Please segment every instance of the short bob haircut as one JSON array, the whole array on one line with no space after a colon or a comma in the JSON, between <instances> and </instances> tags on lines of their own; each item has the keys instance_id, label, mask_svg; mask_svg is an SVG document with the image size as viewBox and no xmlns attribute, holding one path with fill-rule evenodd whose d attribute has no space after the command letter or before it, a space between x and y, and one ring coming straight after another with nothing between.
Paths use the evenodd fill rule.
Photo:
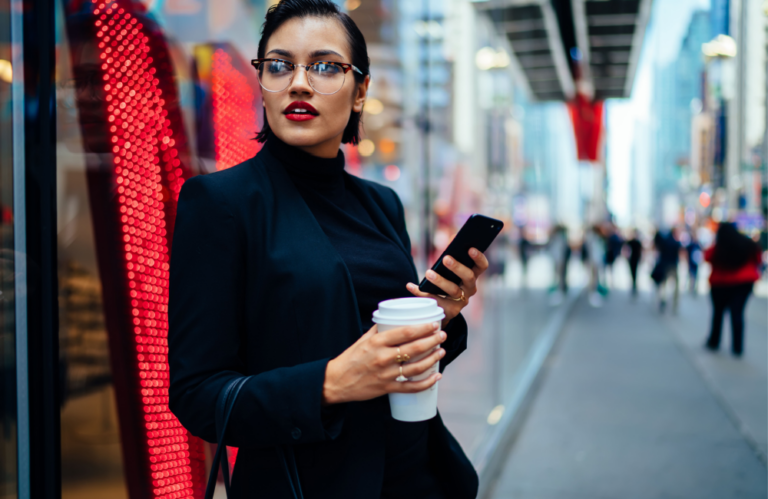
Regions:
<instances>
[{"instance_id":1,"label":"short bob haircut","mask_svg":"<svg viewBox=\"0 0 768 499\"><path fill-rule=\"evenodd\" d=\"M329 0L283 0L269 8L266 15L258 48L258 58L264 58L268 40L279 27L290 19L314 16L336 19L341 25L345 29L350 47L352 59L351 63L362 71L363 75L351 71L357 84L364 82L365 76L369 75L370 65L366 42L361 32L350 16L340 11L337 5ZM358 144L360 139L361 113L352 111L349 120L342 136L342 143ZM256 140L263 143L273 134L267 120L266 111L264 111L264 126L256 136Z\"/></svg>"}]
</instances>

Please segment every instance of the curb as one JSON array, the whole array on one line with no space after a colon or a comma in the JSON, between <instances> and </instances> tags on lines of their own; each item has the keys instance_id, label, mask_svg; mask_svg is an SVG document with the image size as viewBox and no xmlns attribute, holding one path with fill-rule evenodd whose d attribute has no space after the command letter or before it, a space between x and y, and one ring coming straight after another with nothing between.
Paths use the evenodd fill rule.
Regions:
<instances>
[{"instance_id":1,"label":"curb","mask_svg":"<svg viewBox=\"0 0 768 499\"><path fill-rule=\"evenodd\" d=\"M487 498L491 492L502 467L514 437L524 422L527 411L536 394L538 382L541 377L542 368L559 337L566 319L583 293L585 287L569 296L553 315L544 327L542 332L529 352L521 368L516 375L515 387L504 405L504 413L498 424L488 427L481 443L473 454L471 460L478 474L480 484L477 498Z\"/></svg>"}]
</instances>

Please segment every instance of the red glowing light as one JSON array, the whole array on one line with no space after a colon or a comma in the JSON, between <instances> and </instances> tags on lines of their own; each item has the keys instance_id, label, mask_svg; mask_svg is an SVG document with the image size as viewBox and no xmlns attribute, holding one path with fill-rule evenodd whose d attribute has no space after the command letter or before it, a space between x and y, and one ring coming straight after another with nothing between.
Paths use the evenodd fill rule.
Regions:
<instances>
[{"instance_id":1,"label":"red glowing light","mask_svg":"<svg viewBox=\"0 0 768 499\"><path fill-rule=\"evenodd\" d=\"M118 7L115 0L96 2L94 14L104 13L95 21L101 43L106 98L111 104L108 109L115 168L124 246L125 273L130 297L130 314L133 318L136 348L140 352L147 350L151 355L139 354L134 360L139 376L134 387L143 409L147 457L146 468L154 499L175 499L199 496L205 479L203 443L186 431L168 408L168 324L167 320L169 251L165 226L165 210L173 207L184 181L170 120L165 103L150 53L150 38L141 31L143 27L130 12ZM164 202L161 172L164 168L171 198Z\"/></svg>"},{"instance_id":2,"label":"red glowing light","mask_svg":"<svg viewBox=\"0 0 768 499\"><path fill-rule=\"evenodd\" d=\"M245 76L232 66L232 57L221 49L217 49L213 55L212 90L212 99L216 169L223 170L250 159L259 151L261 145L253 139L257 122L253 104L255 96Z\"/></svg>"},{"instance_id":3,"label":"red glowing light","mask_svg":"<svg viewBox=\"0 0 768 499\"><path fill-rule=\"evenodd\" d=\"M399 179L401 174L400 168L395 165L387 165L384 170L384 176L386 180L391 181L395 181Z\"/></svg>"},{"instance_id":4,"label":"red glowing light","mask_svg":"<svg viewBox=\"0 0 768 499\"><path fill-rule=\"evenodd\" d=\"M699 197L699 201L702 207L706 208L710 205L711 199L710 195L706 192L702 192Z\"/></svg>"}]
</instances>

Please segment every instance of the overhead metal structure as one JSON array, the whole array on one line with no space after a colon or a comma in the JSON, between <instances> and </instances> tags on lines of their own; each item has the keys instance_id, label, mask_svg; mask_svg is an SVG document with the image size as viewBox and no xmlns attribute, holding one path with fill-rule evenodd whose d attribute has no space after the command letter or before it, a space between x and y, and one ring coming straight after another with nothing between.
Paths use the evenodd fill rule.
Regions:
<instances>
[{"instance_id":1,"label":"overhead metal structure","mask_svg":"<svg viewBox=\"0 0 768 499\"><path fill-rule=\"evenodd\" d=\"M550 1L514 0L491 0L475 3L476 7L487 14L501 32L505 33L511 44L514 54L535 97L540 100L569 100L573 95L575 90L573 77L568 64L568 60L561 37L557 18Z\"/></svg>"},{"instance_id":2,"label":"overhead metal structure","mask_svg":"<svg viewBox=\"0 0 768 499\"><path fill-rule=\"evenodd\" d=\"M596 99L630 97L647 24L652 0L479 0L474 5L492 20L498 30L507 36L514 54L534 96L539 100L571 100L577 91Z\"/></svg>"}]
</instances>

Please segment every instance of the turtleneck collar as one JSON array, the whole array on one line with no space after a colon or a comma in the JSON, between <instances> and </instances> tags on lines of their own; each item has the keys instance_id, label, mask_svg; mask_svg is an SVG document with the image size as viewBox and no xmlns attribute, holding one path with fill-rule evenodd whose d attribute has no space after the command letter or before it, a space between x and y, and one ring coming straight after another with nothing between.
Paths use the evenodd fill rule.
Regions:
<instances>
[{"instance_id":1,"label":"turtleneck collar","mask_svg":"<svg viewBox=\"0 0 768 499\"><path fill-rule=\"evenodd\" d=\"M340 150L335 158L321 158L305 152L298 148L285 143L272 134L266 142L266 146L271 154L281 162L291 177L310 180L325 181L341 179L344 171L345 162L344 153Z\"/></svg>"}]
</instances>

